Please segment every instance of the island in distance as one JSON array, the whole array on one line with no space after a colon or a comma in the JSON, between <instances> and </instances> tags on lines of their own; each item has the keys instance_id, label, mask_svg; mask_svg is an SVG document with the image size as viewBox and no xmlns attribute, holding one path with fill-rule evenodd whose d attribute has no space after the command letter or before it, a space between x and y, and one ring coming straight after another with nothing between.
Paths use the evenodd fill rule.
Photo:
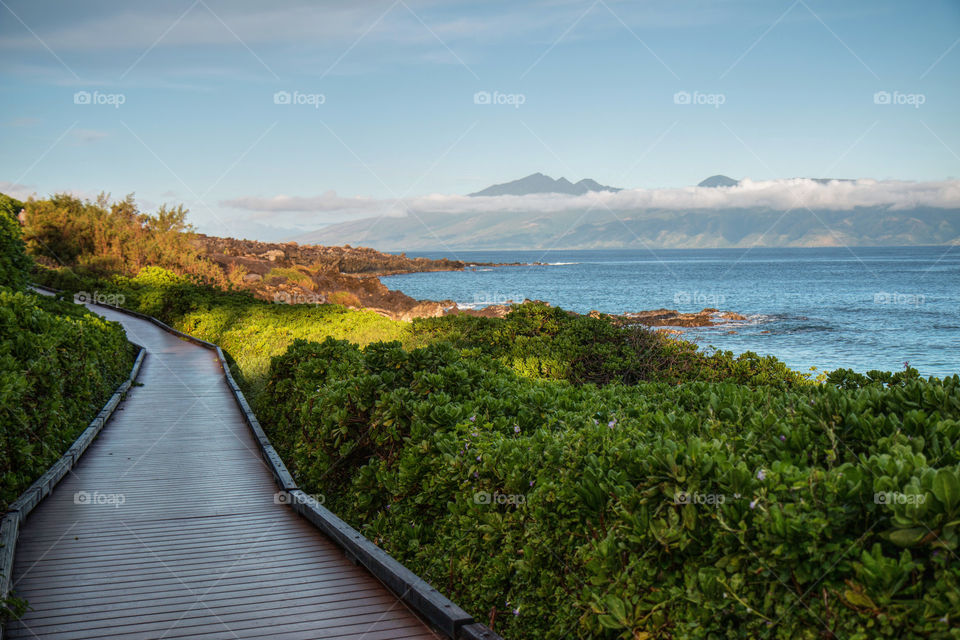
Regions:
<instances>
[{"instance_id":1,"label":"island in distance","mask_svg":"<svg viewBox=\"0 0 960 640\"><path fill-rule=\"evenodd\" d=\"M382 251L576 249L632 249L947 245L960 243L960 180L929 183L821 178L800 178L766 181L737 180L724 175L712 175L695 186L670 189L629 189L607 186L588 178L576 182L535 173L518 180L497 184L465 196L453 196L407 204L406 215L377 215L331 225L291 238L299 242L332 245L348 244L362 238L364 244Z\"/></svg>"},{"instance_id":2,"label":"island in distance","mask_svg":"<svg viewBox=\"0 0 960 640\"><path fill-rule=\"evenodd\" d=\"M621 191L621 189L602 185L591 179L583 179L573 184L563 177L555 180L541 173L534 173L521 179L501 184L496 184L469 195L473 197L478 196L491 196L514 195L518 196L547 193L559 193L573 195L582 195L588 192L605 191L614 192Z\"/></svg>"}]
</instances>

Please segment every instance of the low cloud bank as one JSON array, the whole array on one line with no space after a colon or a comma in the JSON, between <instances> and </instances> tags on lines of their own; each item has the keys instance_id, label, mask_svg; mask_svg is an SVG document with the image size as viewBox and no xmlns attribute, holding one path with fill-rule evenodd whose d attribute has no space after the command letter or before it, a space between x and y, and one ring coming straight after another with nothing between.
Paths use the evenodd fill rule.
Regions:
<instances>
[{"instance_id":1,"label":"low cloud bank","mask_svg":"<svg viewBox=\"0 0 960 640\"><path fill-rule=\"evenodd\" d=\"M693 187L666 189L636 189L617 192L593 192L578 196L560 194L478 197L439 194L394 200L338 196L333 190L317 196L242 197L221 202L226 207L253 212L252 219L272 218L280 214L290 214L294 219L307 214L326 221L343 221L375 216L404 216L411 210L421 213L444 213L455 214L497 212L532 212L555 213L588 209L609 209L620 211L651 209L688 210L747 208L767 208L781 210L802 208L840 210L880 206L900 210L918 207L960 208L960 180L931 182L881 181L869 179L823 183L808 179L791 179L760 181L745 179L738 186L717 188Z\"/></svg>"}]
</instances>

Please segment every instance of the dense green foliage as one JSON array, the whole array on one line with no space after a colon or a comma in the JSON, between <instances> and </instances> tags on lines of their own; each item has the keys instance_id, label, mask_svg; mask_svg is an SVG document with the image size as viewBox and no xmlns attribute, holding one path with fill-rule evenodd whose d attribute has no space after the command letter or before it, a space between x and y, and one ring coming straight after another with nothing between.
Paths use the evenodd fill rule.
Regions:
<instances>
[{"instance_id":1,"label":"dense green foliage","mask_svg":"<svg viewBox=\"0 0 960 640\"><path fill-rule=\"evenodd\" d=\"M322 344L299 341L273 363L260 417L305 490L326 495L327 506L483 620L491 616L507 638L777 637L788 638L958 637L952 621L960 611L960 572L955 557L960 508L960 376L941 381L910 379L849 390L830 385L804 385L791 389L708 382L593 386L526 379L484 356L466 355L443 343L408 352L398 344L375 344L364 349L329 339Z\"/></svg>"},{"instance_id":2,"label":"dense green foliage","mask_svg":"<svg viewBox=\"0 0 960 640\"><path fill-rule=\"evenodd\" d=\"M128 375L133 362L134 348L126 340L124 331L118 324L106 321L75 305L20 290L25 283L30 262L25 256L18 223L5 212L0 212L0 389L0 502L4 508L34 481L62 454L96 414L115 389ZM8 201L0 201L0 208L7 208Z\"/></svg>"},{"instance_id":3,"label":"dense green foliage","mask_svg":"<svg viewBox=\"0 0 960 640\"><path fill-rule=\"evenodd\" d=\"M63 453L97 413L115 389L129 374L134 359L134 347L128 343L121 327L72 304L29 293L0 288L0 417L2 448L0 459L0 500L4 507L13 500L50 466Z\"/></svg>"},{"instance_id":4,"label":"dense green foliage","mask_svg":"<svg viewBox=\"0 0 960 640\"><path fill-rule=\"evenodd\" d=\"M0 193L0 286L7 287L16 290L21 290L26 286L28 273L32 263L25 251L25 246L20 231L17 216L23 207L23 203Z\"/></svg>"},{"instance_id":5,"label":"dense green foliage","mask_svg":"<svg viewBox=\"0 0 960 640\"><path fill-rule=\"evenodd\" d=\"M640 381L663 381L720 380L756 385L792 386L806 381L805 376L791 370L773 357L762 357L750 352L736 357L730 352L702 353L691 343L674 339L640 326L621 328L606 318L577 315L539 303L529 303L518 307L504 319L460 315L416 320L413 324L414 335L424 344L446 341L458 348L474 350L490 355L524 376L604 384L615 381L630 384Z\"/></svg>"}]
</instances>

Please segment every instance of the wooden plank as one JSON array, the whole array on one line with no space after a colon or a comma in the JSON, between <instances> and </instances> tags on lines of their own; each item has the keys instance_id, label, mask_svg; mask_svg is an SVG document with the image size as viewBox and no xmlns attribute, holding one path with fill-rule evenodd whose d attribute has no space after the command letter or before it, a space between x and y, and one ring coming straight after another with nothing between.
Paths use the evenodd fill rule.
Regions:
<instances>
[{"instance_id":1,"label":"wooden plank","mask_svg":"<svg viewBox=\"0 0 960 640\"><path fill-rule=\"evenodd\" d=\"M280 603L276 601L243 602L236 604L224 604L209 603L201 597L195 598L190 608L184 611L182 606L172 610L151 613L139 608L129 609L124 617L112 612L108 617L76 616L35 622L30 629L42 638L50 629L69 627L71 634L77 637L105 636L144 631L162 633L172 628L183 629L194 627L202 628L213 623L221 623L229 626L287 617L287 612L278 610L278 604L291 611L309 608L309 616L301 614L300 620L313 619L319 621L344 622L343 618L382 614L395 600L391 595L383 593L368 595L354 593L351 598L344 600L329 600L316 597L292 598Z\"/></svg>"},{"instance_id":2,"label":"wooden plank","mask_svg":"<svg viewBox=\"0 0 960 640\"><path fill-rule=\"evenodd\" d=\"M103 602L122 602L129 598L152 601L164 598L193 594L191 590L209 594L236 595L254 587L266 593L276 592L281 593L290 588L303 588L320 586L337 588L341 585L352 585L355 580L363 580L365 588L370 587L369 576L361 572L350 574L320 574L314 569L287 570L283 575L265 574L258 570L239 570L230 572L227 578L212 576L206 580L191 580L189 589L174 580L165 582L160 581L136 588L123 585L111 585L97 589L95 593L85 590L65 588L34 591L33 605L44 605L44 609L60 616L60 604L70 602L72 607L82 603L94 605ZM35 615L41 615L38 606Z\"/></svg>"},{"instance_id":3,"label":"wooden plank","mask_svg":"<svg viewBox=\"0 0 960 640\"><path fill-rule=\"evenodd\" d=\"M308 599L312 602L329 602L354 599L357 595L368 591L366 577L361 576L351 581L341 580L332 585L321 583L311 583L285 584L280 588L263 589L259 584L249 584L246 589L238 589L227 592L213 591L203 594L202 600L208 606L246 607L250 604L269 602L276 606L277 601L289 602L300 599ZM183 593L152 598L146 602L140 597L72 601L68 606L63 606L53 615L38 614L34 619L55 618L66 624L71 616L78 616L85 620L93 615L103 617L109 614L111 619L116 619L131 611L135 617L145 614L183 611L184 605L191 606L197 602L197 595L184 591Z\"/></svg>"}]
</instances>

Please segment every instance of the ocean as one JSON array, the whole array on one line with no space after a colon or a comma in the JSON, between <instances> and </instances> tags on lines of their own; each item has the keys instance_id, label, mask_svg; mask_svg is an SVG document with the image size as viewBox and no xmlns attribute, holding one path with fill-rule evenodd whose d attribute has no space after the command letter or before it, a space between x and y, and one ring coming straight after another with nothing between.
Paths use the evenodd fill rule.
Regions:
<instances>
[{"instance_id":1,"label":"ocean","mask_svg":"<svg viewBox=\"0 0 960 640\"><path fill-rule=\"evenodd\" d=\"M749 319L716 327L684 329L684 337L706 348L774 355L796 370L851 368L858 371L903 369L907 362L924 376L945 376L960 372L960 246L946 247L826 248L648 250L410 252L410 256L459 259L468 262L540 262L548 264L468 269L464 271L408 274L381 278L386 285L419 299L453 300L462 306L478 307L530 298L582 313L593 310L615 313L665 308L691 312L710 307L737 312Z\"/></svg>"}]
</instances>

